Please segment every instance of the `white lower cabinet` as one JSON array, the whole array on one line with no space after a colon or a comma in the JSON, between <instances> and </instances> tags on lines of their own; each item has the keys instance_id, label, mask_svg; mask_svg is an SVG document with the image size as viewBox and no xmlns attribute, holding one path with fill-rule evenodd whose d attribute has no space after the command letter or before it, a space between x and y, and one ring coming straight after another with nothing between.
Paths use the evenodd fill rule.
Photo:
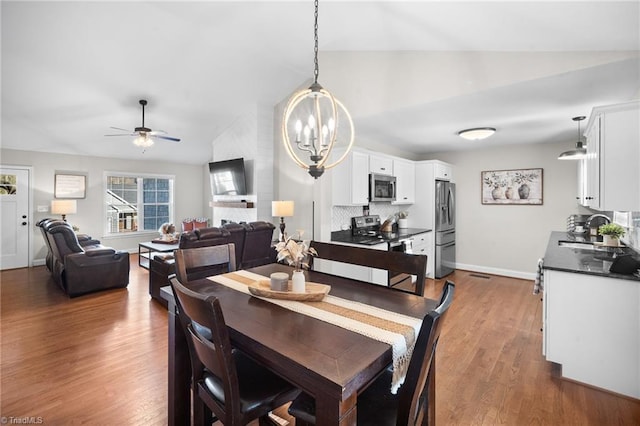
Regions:
<instances>
[{"instance_id":1,"label":"white lower cabinet","mask_svg":"<svg viewBox=\"0 0 640 426\"><path fill-rule=\"evenodd\" d=\"M640 398L640 281L611 278L592 275L549 270L544 270L543 317L543 353L548 360L562 365L562 376L570 379L635 398Z\"/></svg>"},{"instance_id":2,"label":"white lower cabinet","mask_svg":"<svg viewBox=\"0 0 640 426\"><path fill-rule=\"evenodd\" d=\"M314 269L323 272L349 278L372 283L384 286L388 286L388 272L385 270L367 267L322 259L314 259ZM376 250L388 250L388 243L383 243L370 246L357 245L332 241L333 244L340 244L362 248L366 248Z\"/></svg>"},{"instance_id":3,"label":"white lower cabinet","mask_svg":"<svg viewBox=\"0 0 640 426\"><path fill-rule=\"evenodd\" d=\"M433 268L434 264L433 253L433 232L427 232L413 236L413 246L412 250L413 254L422 254L427 256L427 264L426 277L433 278Z\"/></svg>"}]
</instances>

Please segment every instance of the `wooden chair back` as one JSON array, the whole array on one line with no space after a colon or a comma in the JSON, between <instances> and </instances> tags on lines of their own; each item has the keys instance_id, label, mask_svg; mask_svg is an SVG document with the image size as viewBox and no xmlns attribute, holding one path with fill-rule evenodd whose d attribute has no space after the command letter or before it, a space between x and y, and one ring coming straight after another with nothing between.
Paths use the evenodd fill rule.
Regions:
<instances>
[{"instance_id":1,"label":"wooden chair back","mask_svg":"<svg viewBox=\"0 0 640 426\"><path fill-rule=\"evenodd\" d=\"M224 396L222 402L212 398L207 398L207 404L215 416L225 424L238 424L243 415L240 403L240 393L237 372L228 331L220 304L217 298L213 296L206 297L189 289L173 278L171 284L174 293L180 320L187 336L192 366L194 399L198 393L198 382L202 380L205 370L214 375L219 381L224 392Z\"/></svg>"},{"instance_id":2,"label":"wooden chair back","mask_svg":"<svg viewBox=\"0 0 640 426\"><path fill-rule=\"evenodd\" d=\"M176 274L179 281L184 284L194 280L222 273L231 272L236 270L236 264L235 247L233 243L229 243L220 245L176 250L174 254L175 258Z\"/></svg>"},{"instance_id":3,"label":"wooden chair back","mask_svg":"<svg viewBox=\"0 0 640 426\"><path fill-rule=\"evenodd\" d=\"M424 297L424 288L426 275L427 259L426 255L409 254L400 252L378 250L314 241L309 244L318 252L316 257L322 259L375 268L400 273L410 274L416 276L415 290L414 293ZM394 288L391 284L389 288Z\"/></svg>"},{"instance_id":4,"label":"wooden chair back","mask_svg":"<svg viewBox=\"0 0 640 426\"><path fill-rule=\"evenodd\" d=\"M435 386L428 386L434 375L436 350L444 319L453 299L455 286L452 282L447 281L444 286L439 306L434 310L428 313L423 320L422 326L417 339L404 383L400 388L398 396L397 425L423 425L434 424L433 416L435 403L435 391L430 394L429 389L435 389Z\"/></svg>"}]
</instances>

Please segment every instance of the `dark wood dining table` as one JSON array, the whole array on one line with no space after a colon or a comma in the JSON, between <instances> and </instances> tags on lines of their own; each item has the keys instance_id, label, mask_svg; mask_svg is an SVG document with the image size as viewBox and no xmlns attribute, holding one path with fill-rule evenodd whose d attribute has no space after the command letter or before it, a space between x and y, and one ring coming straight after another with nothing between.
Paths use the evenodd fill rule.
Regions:
<instances>
[{"instance_id":1,"label":"dark wood dining table","mask_svg":"<svg viewBox=\"0 0 640 426\"><path fill-rule=\"evenodd\" d=\"M392 350L390 345L303 314L295 312L206 279L190 282L188 287L204 295L215 295L220 301L233 345L315 398L318 425L355 425L357 417L357 395L392 362ZM308 281L331 285L331 295L414 317L421 318L436 306L436 301L381 286L313 271L306 271ZM168 403L170 425L190 425L190 362L187 343L176 312L170 287L164 287L162 293L169 301L169 376ZM275 263L252 268L247 270L266 277L277 271L291 272L291 267Z\"/></svg>"}]
</instances>

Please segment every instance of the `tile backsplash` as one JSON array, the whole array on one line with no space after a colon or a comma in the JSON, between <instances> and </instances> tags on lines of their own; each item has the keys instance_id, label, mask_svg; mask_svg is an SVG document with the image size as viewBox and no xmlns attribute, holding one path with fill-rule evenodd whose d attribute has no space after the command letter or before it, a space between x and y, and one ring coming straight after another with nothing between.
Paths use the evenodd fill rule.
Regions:
<instances>
[{"instance_id":1,"label":"tile backsplash","mask_svg":"<svg viewBox=\"0 0 640 426\"><path fill-rule=\"evenodd\" d=\"M352 217L363 215L363 206L332 206L332 217L331 232L350 228ZM369 206L370 210L369 215L379 215L382 222L389 216L397 213L402 210L410 210L405 206L392 205L389 203L371 203Z\"/></svg>"}]
</instances>

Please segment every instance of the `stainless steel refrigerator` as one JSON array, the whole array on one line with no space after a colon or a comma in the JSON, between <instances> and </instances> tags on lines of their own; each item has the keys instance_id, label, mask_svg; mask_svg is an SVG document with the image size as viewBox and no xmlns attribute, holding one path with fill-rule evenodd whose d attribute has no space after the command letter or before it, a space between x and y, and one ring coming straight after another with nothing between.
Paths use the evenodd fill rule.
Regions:
<instances>
[{"instance_id":1,"label":"stainless steel refrigerator","mask_svg":"<svg viewBox=\"0 0 640 426\"><path fill-rule=\"evenodd\" d=\"M435 260L434 274L435 278L441 278L453 272L455 267L455 184L447 181L436 180L435 197Z\"/></svg>"}]
</instances>

